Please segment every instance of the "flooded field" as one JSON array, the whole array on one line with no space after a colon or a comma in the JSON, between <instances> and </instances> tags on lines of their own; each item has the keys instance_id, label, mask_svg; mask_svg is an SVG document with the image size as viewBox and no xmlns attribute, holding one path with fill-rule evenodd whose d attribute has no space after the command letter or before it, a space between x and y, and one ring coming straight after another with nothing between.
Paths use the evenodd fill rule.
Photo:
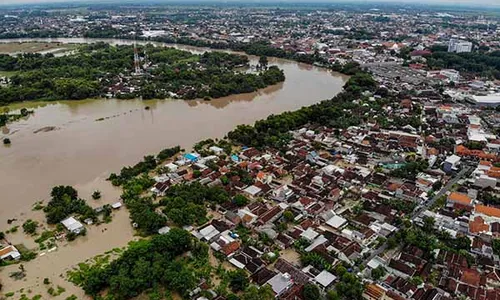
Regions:
<instances>
[{"instance_id":1,"label":"flooded field","mask_svg":"<svg viewBox=\"0 0 500 300\"><path fill-rule=\"evenodd\" d=\"M53 42L31 42L9 43L4 43L0 41L0 54L8 54L31 53L43 53L41 54L50 53L59 53L71 50L77 46L61 43Z\"/></svg>"}]
</instances>

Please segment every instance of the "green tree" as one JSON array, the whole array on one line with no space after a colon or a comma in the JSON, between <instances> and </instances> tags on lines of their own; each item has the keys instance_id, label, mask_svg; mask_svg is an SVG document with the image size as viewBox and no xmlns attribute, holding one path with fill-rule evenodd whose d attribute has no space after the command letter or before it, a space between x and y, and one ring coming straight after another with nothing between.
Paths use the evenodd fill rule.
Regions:
<instances>
[{"instance_id":1,"label":"green tree","mask_svg":"<svg viewBox=\"0 0 500 300\"><path fill-rule=\"evenodd\" d=\"M500 239L493 239L492 241L492 245L493 251L496 255L500 255Z\"/></svg>"},{"instance_id":2,"label":"green tree","mask_svg":"<svg viewBox=\"0 0 500 300\"><path fill-rule=\"evenodd\" d=\"M391 237L387 239L387 243L388 249L393 249L397 247L398 243L397 239L393 237Z\"/></svg>"},{"instance_id":3,"label":"green tree","mask_svg":"<svg viewBox=\"0 0 500 300\"><path fill-rule=\"evenodd\" d=\"M292 222L293 221L295 217L293 213L290 210L286 210L283 214L284 219L288 222Z\"/></svg>"},{"instance_id":4,"label":"green tree","mask_svg":"<svg viewBox=\"0 0 500 300\"><path fill-rule=\"evenodd\" d=\"M202 174L200 170L194 170L193 173L193 177L195 178L199 178Z\"/></svg>"},{"instance_id":5,"label":"green tree","mask_svg":"<svg viewBox=\"0 0 500 300\"><path fill-rule=\"evenodd\" d=\"M261 287L260 288L254 285L250 285L244 292L241 296L241 300L274 300L275 296L273 291L269 285L265 285Z\"/></svg>"},{"instance_id":6,"label":"green tree","mask_svg":"<svg viewBox=\"0 0 500 300\"><path fill-rule=\"evenodd\" d=\"M329 300L339 300L341 299L335 290L329 290L326 294L326 299Z\"/></svg>"},{"instance_id":7,"label":"green tree","mask_svg":"<svg viewBox=\"0 0 500 300\"><path fill-rule=\"evenodd\" d=\"M386 273L386 271L382 266L378 266L378 267L372 270L371 274L373 279L378 280L383 277Z\"/></svg>"},{"instance_id":8,"label":"green tree","mask_svg":"<svg viewBox=\"0 0 500 300\"><path fill-rule=\"evenodd\" d=\"M229 279L229 285L234 292L242 291L246 289L247 288L249 284L249 280L247 275L245 271L240 269L237 270L228 272L227 275Z\"/></svg>"},{"instance_id":9,"label":"green tree","mask_svg":"<svg viewBox=\"0 0 500 300\"><path fill-rule=\"evenodd\" d=\"M25 233L32 235L36 234L37 229L38 225L38 222L34 221L30 219L29 219L25 222L24 222L22 226Z\"/></svg>"},{"instance_id":10,"label":"green tree","mask_svg":"<svg viewBox=\"0 0 500 300\"><path fill-rule=\"evenodd\" d=\"M242 207L246 206L249 202L250 202L248 198L243 195L239 194L232 199L237 206Z\"/></svg>"},{"instance_id":11,"label":"green tree","mask_svg":"<svg viewBox=\"0 0 500 300\"><path fill-rule=\"evenodd\" d=\"M101 192L98 190L97 190L93 192L92 197L94 200L97 200L101 198Z\"/></svg>"},{"instance_id":12,"label":"green tree","mask_svg":"<svg viewBox=\"0 0 500 300\"><path fill-rule=\"evenodd\" d=\"M434 231L435 219L432 217L427 216L423 218L423 230L428 233L430 233Z\"/></svg>"},{"instance_id":13,"label":"green tree","mask_svg":"<svg viewBox=\"0 0 500 300\"><path fill-rule=\"evenodd\" d=\"M308 284L305 284L302 291L302 295L304 299L305 300L317 300L321 298L321 294L319 289L317 285L310 283L306 283Z\"/></svg>"},{"instance_id":14,"label":"green tree","mask_svg":"<svg viewBox=\"0 0 500 300\"><path fill-rule=\"evenodd\" d=\"M267 68L268 64L268 60L267 56L260 56L259 59L259 63L261 67L266 68Z\"/></svg>"}]
</instances>

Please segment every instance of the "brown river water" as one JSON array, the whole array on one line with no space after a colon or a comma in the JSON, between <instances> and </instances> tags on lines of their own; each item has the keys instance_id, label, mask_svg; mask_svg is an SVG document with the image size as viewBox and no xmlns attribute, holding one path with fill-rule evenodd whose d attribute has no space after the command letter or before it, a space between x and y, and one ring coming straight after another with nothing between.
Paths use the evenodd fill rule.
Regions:
<instances>
[{"instance_id":1,"label":"brown river water","mask_svg":"<svg viewBox=\"0 0 500 300\"><path fill-rule=\"evenodd\" d=\"M285 70L286 82L252 93L231 96L210 101L154 100L149 101L131 100L94 100L21 103L12 106L11 110L27 107L35 110L35 114L27 118L4 127L0 132L0 139L7 136L13 141L10 147L0 146L0 231L5 231L13 225L7 225L7 219L16 217L20 220L17 225L28 217L43 220L43 214L31 212L31 205L36 201L48 198L50 190L55 185L74 185L83 198L90 199L90 194L97 189L102 190L103 198L96 205L117 202L120 191L104 180L112 172L117 172L124 166L134 164L147 154L155 154L165 148L178 145L188 149L196 142L208 138L220 138L239 124L250 124L269 115L297 109L332 97L341 91L347 77L324 69L287 60L270 58L269 63ZM115 220L104 228L90 228L88 236L65 247L25 264L26 269L33 275L24 282L6 279L6 273L17 268L12 266L0 272L6 292L28 286L33 290L45 289L40 282L46 276L63 283L59 276L70 266L114 247L121 247L134 237L125 210L117 212ZM86 43L98 40L76 39L37 39L37 41L54 41L68 43ZM21 232L10 237L13 243L24 243L34 247ZM177 45L167 45L199 53L208 49ZM101 40L115 44L128 44L132 41L116 40ZM64 296L76 291L66 283L65 288L70 289ZM250 56L252 65L257 63L258 58Z\"/></svg>"},{"instance_id":2,"label":"brown river water","mask_svg":"<svg viewBox=\"0 0 500 300\"><path fill-rule=\"evenodd\" d=\"M320 68L281 59L270 59L270 63L284 70L286 77L285 82L262 90L255 93L236 95L209 101L158 100L152 101L128 100L103 100L63 101L48 103L26 103L19 106L35 108L35 114L27 119L9 125L1 131L0 136L7 136L13 141L10 147L0 146L0 183L1 197L0 220L5 220L36 201L47 197L52 186L61 184L84 185L118 171L124 166L137 162L145 155L159 152L163 148L178 145L188 148L198 141L210 137L222 137L240 123L250 124L269 115L296 109L332 97L340 91L347 77ZM61 39L65 42L85 42L85 39ZM187 50L205 51L199 48L176 46ZM131 41L111 40L118 44ZM145 110L144 106L150 106L151 110ZM254 64L257 58L251 57ZM95 120L110 117L102 121ZM45 131L47 127L54 130Z\"/></svg>"}]
</instances>

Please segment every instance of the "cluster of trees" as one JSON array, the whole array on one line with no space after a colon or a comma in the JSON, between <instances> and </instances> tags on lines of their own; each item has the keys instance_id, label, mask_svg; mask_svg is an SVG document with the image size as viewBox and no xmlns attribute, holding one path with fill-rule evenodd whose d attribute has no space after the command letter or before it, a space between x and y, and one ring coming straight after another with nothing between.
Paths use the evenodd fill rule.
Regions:
<instances>
[{"instance_id":1,"label":"cluster of trees","mask_svg":"<svg viewBox=\"0 0 500 300\"><path fill-rule=\"evenodd\" d=\"M373 279L377 280L383 277L387 272L385 268L383 266L379 265L379 266L371 271L371 275Z\"/></svg>"},{"instance_id":2,"label":"cluster of trees","mask_svg":"<svg viewBox=\"0 0 500 300\"><path fill-rule=\"evenodd\" d=\"M119 81L119 77L123 78L123 74L127 75L133 72L134 46L113 46L100 42L99 43L81 46L75 54L57 57L52 54L38 54L26 53L18 56L0 55L0 71L16 71L16 74L9 78L9 85L0 88L0 103L5 104L16 101L37 100L85 99L103 95L109 87ZM276 67L271 67L256 74L249 74L237 71L235 68L249 64L247 56L217 52L209 52L199 55L182 50L145 45L139 52L147 51L149 61L153 67L149 69L150 76L133 79L132 84L137 86L137 92L125 94L124 98L142 97L145 99L169 97L171 91L184 99L205 98L216 98L233 94L250 92L285 80L284 73Z\"/></svg>"},{"instance_id":3,"label":"cluster of trees","mask_svg":"<svg viewBox=\"0 0 500 300\"><path fill-rule=\"evenodd\" d=\"M406 164L399 168L392 171L391 175L395 177L410 179L411 180L415 180L416 176L421 172L425 170L429 167L428 161L423 159L422 159L407 163Z\"/></svg>"},{"instance_id":4,"label":"cluster of trees","mask_svg":"<svg viewBox=\"0 0 500 300\"><path fill-rule=\"evenodd\" d=\"M321 270L327 270L327 271L331 270L332 265L326 261L323 257L316 253L310 252L301 251L300 255L300 259L302 263L304 266L311 265L315 267L316 269Z\"/></svg>"},{"instance_id":5,"label":"cluster of trees","mask_svg":"<svg viewBox=\"0 0 500 300\"><path fill-rule=\"evenodd\" d=\"M263 287L258 287L254 285L250 285L241 295L240 297L237 296L233 294L231 294L226 298L229 300L273 300L276 298L272 289L269 285L261 286Z\"/></svg>"},{"instance_id":6,"label":"cluster of trees","mask_svg":"<svg viewBox=\"0 0 500 300\"><path fill-rule=\"evenodd\" d=\"M238 67L242 67L249 64L249 60L247 56L243 55L239 55L222 52L206 52L200 56L200 63L207 66L218 66L225 67L231 69Z\"/></svg>"},{"instance_id":7,"label":"cluster of trees","mask_svg":"<svg viewBox=\"0 0 500 300\"><path fill-rule=\"evenodd\" d=\"M278 115L272 115L265 119L256 122L254 126L244 125L240 125L234 130L228 133L228 137L233 141L240 144L256 147L270 146L274 147L281 148L289 141L290 137L288 132L308 123L313 123L338 128L346 128L350 126L359 125L361 121L361 106L351 101L358 98L363 91L375 91L377 87L376 83L370 75L365 73L357 73L351 77L344 87L344 91L333 98L308 107L304 107L296 111L283 113ZM345 113L350 110L350 114Z\"/></svg>"},{"instance_id":8,"label":"cluster of trees","mask_svg":"<svg viewBox=\"0 0 500 300\"><path fill-rule=\"evenodd\" d=\"M485 146L483 143L474 141L470 141L466 143L465 142L464 146L469 149L472 150L483 150Z\"/></svg>"},{"instance_id":9,"label":"cluster of trees","mask_svg":"<svg viewBox=\"0 0 500 300\"><path fill-rule=\"evenodd\" d=\"M30 219L29 219L22 225L24 233L31 235L35 235L38 227L38 222Z\"/></svg>"},{"instance_id":10,"label":"cluster of trees","mask_svg":"<svg viewBox=\"0 0 500 300\"><path fill-rule=\"evenodd\" d=\"M80 270L79 283L86 293L96 298L105 290L114 299L128 299L133 298L148 290L158 287L162 287L185 296L198 284L199 278L196 273L195 265L208 260L208 245L193 240L189 233L181 229L173 228L170 232L164 235L158 235L149 240L142 240L132 244L119 258L104 266L93 266L85 270ZM183 256L190 250L191 256Z\"/></svg>"},{"instance_id":11,"label":"cluster of trees","mask_svg":"<svg viewBox=\"0 0 500 300\"><path fill-rule=\"evenodd\" d=\"M225 190L220 187L208 187L196 182L195 183L175 185L171 187L167 190L165 198L160 201L160 205L164 207L163 212L168 218L168 220L180 226L196 224L201 225L207 221L206 215L207 213L205 203L220 204L230 201L230 196Z\"/></svg>"},{"instance_id":12,"label":"cluster of trees","mask_svg":"<svg viewBox=\"0 0 500 300\"><path fill-rule=\"evenodd\" d=\"M227 273L227 275L229 279L229 286L233 292L245 291L244 290L248 287L250 282L248 277L246 271L245 271L241 269L236 269L238 270L231 271Z\"/></svg>"},{"instance_id":13,"label":"cluster of trees","mask_svg":"<svg viewBox=\"0 0 500 300\"><path fill-rule=\"evenodd\" d=\"M259 89L284 81L285 77L283 71L274 66L258 73L244 73L235 71L219 66L210 66L206 68L196 68L185 66L181 68L164 65L150 72L154 77L144 81L141 87L141 91L136 93L135 96L140 96L144 99L160 98L160 99L169 97L170 92L177 94L181 98L187 100L199 98L203 99L218 98L234 94L247 93L253 92Z\"/></svg>"},{"instance_id":14,"label":"cluster of trees","mask_svg":"<svg viewBox=\"0 0 500 300\"><path fill-rule=\"evenodd\" d=\"M170 48L147 47L148 59L159 66L151 71L152 77L145 80L137 96L141 96L145 99L168 97L169 92L177 93L183 99L202 98L206 99L223 97L234 94L253 92L261 88L281 82L285 80L283 71L274 66L255 74L238 72L236 68L248 65L248 56L218 52L206 52L201 55L194 55L189 52Z\"/></svg>"},{"instance_id":15,"label":"cluster of trees","mask_svg":"<svg viewBox=\"0 0 500 300\"><path fill-rule=\"evenodd\" d=\"M302 292L302 296L304 300L318 300L322 298L322 296L320 290L318 286L312 283L306 283L303 288Z\"/></svg>"},{"instance_id":16,"label":"cluster of trees","mask_svg":"<svg viewBox=\"0 0 500 300\"><path fill-rule=\"evenodd\" d=\"M152 170L158 166L158 163L164 160L173 156L181 151L180 146L176 146L171 148L167 148L159 152L159 153L156 157L152 155L145 156L143 160L133 166L128 166L122 168L119 174L112 173L108 178L115 186L119 186L133 178L139 175Z\"/></svg>"},{"instance_id":17,"label":"cluster of trees","mask_svg":"<svg viewBox=\"0 0 500 300\"><path fill-rule=\"evenodd\" d=\"M441 249L461 254L469 258L470 256L469 252L471 243L470 239L466 236L460 236L453 238L447 231L439 231L434 228L434 221L432 218L424 219L424 225L421 227L411 226L404 228L396 233L395 238L401 244L415 246L423 250L427 258L431 258L433 255L433 251L437 249Z\"/></svg>"},{"instance_id":18,"label":"cluster of trees","mask_svg":"<svg viewBox=\"0 0 500 300\"><path fill-rule=\"evenodd\" d=\"M482 194L482 202L486 204L487 205L500 205L500 197L488 191L484 191Z\"/></svg>"},{"instance_id":19,"label":"cluster of trees","mask_svg":"<svg viewBox=\"0 0 500 300\"><path fill-rule=\"evenodd\" d=\"M0 71L17 71L17 73L9 78L9 85L0 89L0 101L4 104L16 101L44 99L48 100L71 99L82 99L99 96L106 81L102 79L110 74L117 74L132 67L133 49L129 46L120 46L112 47L106 44L100 43L95 45L82 46L76 54L56 57L52 54L25 53L14 57L7 55L0 55Z\"/></svg>"},{"instance_id":20,"label":"cluster of trees","mask_svg":"<svg viewBox=\"0 0 500 300\"><path fill-rule=\"evenodd\" d=\"M364 290L364 286L360 279L354 274L348 271L347 268L342 265L338 265L335 270L335 275L341 279L335 286L335 290L330 290L327 294L327 300L353 299L363 299L362 295Z\"/></svg>"},{"instance_id":21,"label":"cluster of trees","mask_svg":"<svg viewBox=\"0 0 500 300\"><path fill-rule=\"evenodd\" d=\"M118 186L123 184L135 177L139 175L152 170L156 168L158 164L157 159L152 155L148 155L143 158L143 160L133 166L128 166L122 168L119 174L111 173L108 179L112 182L113 185Z\"/></svg>"},{"instance_id":22,"label":"cluster of trees","mask_svg":"<svg viewBox=\"0 0 500 300\"><path fill-rule=\"evenodd\" d=\"M389 199L383 200L383 204L390 206L393 209L397 210L398 212L402 212L406 214L409 214L413 212L417 205L415 202L401 199L393 198L394 199Z\"/></svg>"},{"instance_id":23,"label":"cluster of trees","mask_svg":"<svg viewBox=\"0 0 500 300\"><path fill-rule=\"evenodd\" d=\"M121 30L108 25L104 25L106 26L96 26L89 29L82 34L86 38L111 38L121 36L125 34L126 33Z\"/></svg>"},{"instance_id":24,"label":"cluster of trees","mask_svg":"<svg viewBox=\"0 0 500 300\"><path fill-rule=\"evenodd\" d=\"M56 224L70 216L75 214L81 216L81 219L85 219L90 218L97 221L97 214L90 206L86 204L85 200L79 198L78 193L72 186L55 186L51 192L51 198L44 210L48 224Z\"/></svg>"},{"instance_id":25,"label":"cluster of trees","mask_svg":"<svg viewBox=\"0 0 500 300\"><path fill-rule=\"evenodd\" d=\"M465 73L476 74L493 79L500 79L500 51L495 51L488 53L481 52L461 53L451 53L443 51L433 52L427 59L428 66L433 69L452 68Z\"/></svg>"},{"instance_id":26,"label":"cluster of trees","mask_svg":"<svg viewBox=\"0 0 500 300\"><path fill-rule=\"evenodd\" d=\"M167 43L174 43L194 46L199 47L206 47L214 49L230 49L234 51L243 52L250 55L282 58L293 60L304 63L312 64L314 63L325 64L328 62L317 53L309 54L298 53L294 51L287 51L280 48L275 48L267 41L256 41L251 43L229 42L215 42L204 40L194 40L188 37L181 37L177 38L169 37L161 37L157 38L154 38L155 41Z\"/></svg>"}]
</instances>

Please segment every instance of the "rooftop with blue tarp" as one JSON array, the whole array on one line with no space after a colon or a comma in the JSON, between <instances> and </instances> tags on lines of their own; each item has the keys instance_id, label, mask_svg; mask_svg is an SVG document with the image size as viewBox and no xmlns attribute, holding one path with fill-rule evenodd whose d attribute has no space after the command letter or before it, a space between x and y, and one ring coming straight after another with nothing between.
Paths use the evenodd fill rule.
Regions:
<instances>
[{"instance_id":1,"label":"rooftop with blue tarp","mask_svg":"<svg viewBox=\"0 0 500 300\"><path fill-rule=\"evenodd\" d=\"M200 155L196 153L188 153L184 155L184 158L192 162L193 162L197 161L200 157Z\"/></svg>"}]
</instances>

